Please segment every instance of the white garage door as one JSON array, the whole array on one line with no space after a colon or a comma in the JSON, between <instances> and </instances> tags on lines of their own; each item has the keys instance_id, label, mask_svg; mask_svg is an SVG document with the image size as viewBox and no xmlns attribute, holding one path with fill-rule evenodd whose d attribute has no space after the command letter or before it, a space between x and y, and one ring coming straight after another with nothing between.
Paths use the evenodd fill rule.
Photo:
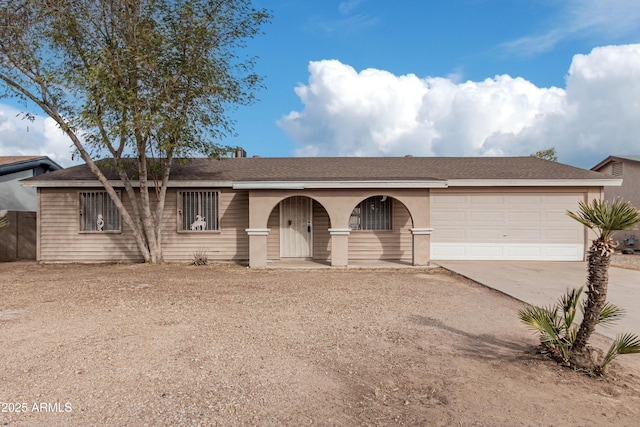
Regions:
<instances>
[{"instance_id":1,"label":"white garage door","mask_svg":"<svg viewBox=\"0 0 640 427\"><path fill-rule=\"evenodd\" d=\"M566 209L577 211L578 201L584 199L582 194L514 193L442 193L431 191L431 222L433 230L431 238L431 260L540 260L579 261L584 259L584 227L566 215Z\"/></svg>"}]
</instances>

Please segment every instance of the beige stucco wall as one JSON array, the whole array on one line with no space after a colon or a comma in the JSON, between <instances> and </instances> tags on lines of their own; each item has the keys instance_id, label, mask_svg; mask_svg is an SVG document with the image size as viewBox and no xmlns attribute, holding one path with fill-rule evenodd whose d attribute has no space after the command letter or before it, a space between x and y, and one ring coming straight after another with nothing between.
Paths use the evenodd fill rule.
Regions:
<instances>
[{"instance_id":1,"label":"beige stucco wall","mask_svg":"<svg viewBox=\"0 0 640 427\"><path fill-rule=\"evenodd\" d=\"M605 200L612 201L619 198L629 202L638 209L640 209L640 163L632 161L622 161L623 165L623 171L622 175L616 177L623 179L622 185L618 187L605 187L604 192ZM624 248L624 241L626 235L635 235L636 240L635 245L631 247L635 250L640 250L640 227L637 225L633 230L616 232L613 236L614 240L619 241L619 249ZM613 163L609 162L598 170L609 175L613 175Z\"/></svg>"}]
</instances>

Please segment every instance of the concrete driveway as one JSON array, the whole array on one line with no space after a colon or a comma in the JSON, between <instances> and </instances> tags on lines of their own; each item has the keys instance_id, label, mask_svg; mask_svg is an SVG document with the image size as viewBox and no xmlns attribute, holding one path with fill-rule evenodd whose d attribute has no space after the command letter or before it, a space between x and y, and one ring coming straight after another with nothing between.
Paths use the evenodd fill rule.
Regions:
<instances>
[{"instance_id":1,"label":"concrete driveway","mask_svg":"<svg viewBox=\"0 0 640 427\"><path fill-rule=\"evenodd\" d=\"M585 285L586 291L587 266L586 262L559 262L475 261L443 261L435 263L445 268L529 304L540 306L547 306L557 301L568 288L575 288ZM611 338L622 332L629 332L640 334L640 271L611 267L609 271L609 283L607 300L626 310L626 315L615 324L609 327L597 327L596 332Z\"/></svg>"}]
</instances>

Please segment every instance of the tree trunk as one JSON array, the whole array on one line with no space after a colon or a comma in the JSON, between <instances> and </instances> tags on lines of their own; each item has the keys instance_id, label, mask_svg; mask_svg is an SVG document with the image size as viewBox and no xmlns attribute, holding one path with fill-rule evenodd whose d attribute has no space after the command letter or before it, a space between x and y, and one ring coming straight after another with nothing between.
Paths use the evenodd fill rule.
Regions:
<instances>
[{"instance_id":1,"label":"tree trunk","mask_svg":"<svg viewBox=\"0 0 640 427\"><path fill-rule=\"evenodd\" d=\"M573 346L571 350L571 360L581 367L590 368L594 366L583 366L586 360L591 360L591 356L587 347L590 337L594 331L596 326L599 322L601 312L606 302L606 297L608 285L608 272L611 259L611 254L613 250L606 242L599 241L595 241L588 251L588 265L587 302L583 319L579 329Z\"/></svg>"}]
</instances>

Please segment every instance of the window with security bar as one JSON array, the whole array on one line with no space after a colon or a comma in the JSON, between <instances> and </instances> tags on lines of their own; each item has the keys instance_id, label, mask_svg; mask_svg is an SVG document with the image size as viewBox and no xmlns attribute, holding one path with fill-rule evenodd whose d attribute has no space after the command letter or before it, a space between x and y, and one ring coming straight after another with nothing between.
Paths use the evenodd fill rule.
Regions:
<instances>
[{"instance_id":1,"label":"window with security bar","mask_svg":"<svg viewBox=\"0 0 640 427\"><path fill-rule=\"evenodd\" d=\"M79 193L80 231L95 232L120 232L120 214L115 204L106 191L83 191Z\"/></svg>"},{"instance_id":2,"label":"window with security bar","mask_svg":"<svg viewBox=\"0 0 640 427\"><path fill-rule=\"evenodd\" d=\"M219 201L219 192L215 191L183 191L179 193L179 231L214 231L219 230L218 205Z\"/></svg>"},{"instance_id":3,"label":"window with security bar","mask_svg":"<svg viewBox=\"0 0 640 427\"><path fill-rule=\"evenodd\" d=\"M375 196L366 199L357 205L352 212L350 219L350 226L351 230L392 230L392 205L391 200L385 196Z\"/></svg>"}]
</instances>

